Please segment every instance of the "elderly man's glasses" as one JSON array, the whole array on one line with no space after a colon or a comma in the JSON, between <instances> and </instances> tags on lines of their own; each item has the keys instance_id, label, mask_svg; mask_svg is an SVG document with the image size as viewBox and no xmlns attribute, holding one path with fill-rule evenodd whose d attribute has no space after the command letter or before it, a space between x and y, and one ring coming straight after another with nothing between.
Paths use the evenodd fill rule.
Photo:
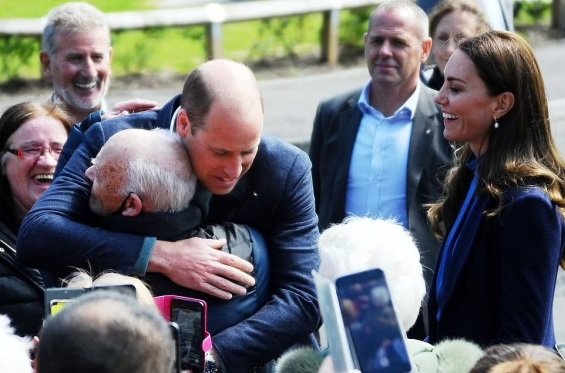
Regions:
<instances>
[{"instance_id":1,"label":"elderly man's glasses","mask_svg":"<svg viewBox=\"0 0 565 373\"><path fill-rule=\"evenodd\" d=\"M135 192L131 191L133 192L129 192L120 205L116 211L115 211L110 215L119 215L123 212L126 207L127 202L129 198L130 198L132 194L135 194Z\"/></svg>"},{"instance_id":2,"label":"elderly man's glasses","mask_svg":"<svg viewBox=\"0 0 565 373\"><path fill-rule=\"evenodd\" d=\"M22 147L15 149L6 149L6 151L12 154L16 155L21 159L36 159L38 158L47 152L55 159L58 159L62 151L62 147Z\"/></svg>"}]
</instances>

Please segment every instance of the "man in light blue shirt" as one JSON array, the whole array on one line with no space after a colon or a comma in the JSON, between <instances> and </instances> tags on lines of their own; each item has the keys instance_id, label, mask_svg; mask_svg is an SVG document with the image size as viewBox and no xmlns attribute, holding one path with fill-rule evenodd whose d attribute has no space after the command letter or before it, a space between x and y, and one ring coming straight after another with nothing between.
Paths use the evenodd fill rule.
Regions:
<instances>
[{"instance_id":1,"label":"man in light blue shirt","mask_svg":"<svg viewBox=\"0 0 565 373\"><path fill-rule=\"evenodd\" d=\"M364 89L359 99L358 105L363 115L359 128L352 156L347 187L346 202L346 215L369 216L395 219L405 227L409 228L406 204L406 172L408 165L408 158L413 115L416 110L419 91L419 85L405 104L389 117L385 117L369 104L370 84Z\"/></svg>"},{"instance_id":2,"label":"man in light blue shirt","mask_svg":"<svg viewBox=\"0 0 565 373\"><path fill-rule=\"evenodd\" d=\"M420 249L427 282L431 281L439 244L430 229L427 221L425 204L433 202L441 195L443 170L447 170L453 156L451 147L443 137L443 125L441 116L433 100L435 91L423 86L419 78L421 64L425 62L431 49L431 39L428 35L428 18L424 11L410 0L384 1L371 15L368 31L365 35L365 56L371 79L363 89L336 97L322 103L318 108L311 140L310 155L313 165L314 189L321 230L333 223L339 223L347 215L393 218L408 228ZM412 338L425 338L424 323L420 322L409 334Z\"/></svg>"}]
</instances>

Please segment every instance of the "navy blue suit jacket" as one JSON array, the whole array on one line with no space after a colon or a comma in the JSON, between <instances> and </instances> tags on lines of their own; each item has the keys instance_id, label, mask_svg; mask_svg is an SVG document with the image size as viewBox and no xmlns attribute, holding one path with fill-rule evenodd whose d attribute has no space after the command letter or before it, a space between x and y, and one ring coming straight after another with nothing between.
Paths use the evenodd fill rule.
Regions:
<instances>
[{"instance_id":1,"label":"navy blue suit jacket","mask_svg":"<svg viewBox=\"0 0 565 373\"><path fill-rule=\"evenodd\" d=\"M207 223L228 221L250 225L262 233L267 242L271 267L271 298L254 316L213 336L215 347L230 372L247 371L250 367L263 364L281 354L286 348L303 339L320 325L320 316L311 271L320 265L317 249L318 231L311 177L311 165L306 154L295 147L270 136L264 136L253 164L231 193L225 196L212 196ZM174 111L179 105L180 95L159 110L139 113L94 124L83 136L82 142L47 192L40 198L22 224L18 241L18 256L32 267L61 272L72 266L97 269L113 269L130 275L140 254L145 237L107 231L93 226L96 218L89 210L88 200L91 182L83 175L90 162L110 136L126 128L168 128Z\"/></svg>"},{"instance_id":2,"label":"navy blue suit jacket","mask_svg":"<svg viewBox=\"0 0 565 373\"><path fill-rule=\"evenodd\" d=\"M555 340L553 326L552 307L559 261L564 255L565 233L564 219L559 210L541 189L532 187L509 190L506 195L506 205L495 218L482 217L475 236L462 231L462 245L457 247L454 255L465 255L466 259L458 272L454 273L444 281L450 287L441 318L437 321L436 276L431 289L428 307L429 311L430 343L436 343L447 338L464 338L485 346L501 343L521 342L539 344L553 347ZM494 207L492 201L487 201L487 209Z\"/></svg>"}]
</instances>

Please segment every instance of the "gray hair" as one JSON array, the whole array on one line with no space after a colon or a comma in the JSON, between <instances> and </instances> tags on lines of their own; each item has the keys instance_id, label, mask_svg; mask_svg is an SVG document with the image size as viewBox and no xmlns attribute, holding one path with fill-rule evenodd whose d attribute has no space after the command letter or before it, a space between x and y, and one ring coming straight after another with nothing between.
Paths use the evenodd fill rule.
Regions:
<instances>
[{"instance_id":1,"label":"gray hair","mask_svg":"<svg viewBox=\"0 0 565 373\"><path fill-rule=\"evenodd\" d=\"M369 29L374 15L383 11L393 10L403 8L407 8L412 12L419 23L420 35L420 39L423 40L429 36L429 20L428 16L424 10L414 2L409 0L387 0L378 5L377 7L372 13L370 18Z\"/></svg>"},{"instance_id":2,"label":"gray hair","mask_svg":"<svg viewBox=\"0 0 565 373\"><path fill-rule=\"evenodd\" d=\"M139 195L142 200L150 200L155 212L177 212L187 208L195 193L197 183L197 179L192 169L189 156L180 136L167 130L158 128L151 131L159 138L160 145L159 149L160 157L137 157L128 161L126 169L128 182L124 186L124 193L134 192Z\"/></svg>"},{"instance_id":3,"label":"gray hair","mask_svg":"<svg viewBox=\"0 0 565 373\"><path fill-rule=\"evenodd\" d=\"M46 24L43 31L42 40L42 51L51 56L57 52L56 38L59 33L87 32L93 29L102 28L108 32L108 37L110 40L110 31L105 19L104 14L97 8L85 2L68 2L52 9L48 15Z\"/></svg>"}]
</instances>

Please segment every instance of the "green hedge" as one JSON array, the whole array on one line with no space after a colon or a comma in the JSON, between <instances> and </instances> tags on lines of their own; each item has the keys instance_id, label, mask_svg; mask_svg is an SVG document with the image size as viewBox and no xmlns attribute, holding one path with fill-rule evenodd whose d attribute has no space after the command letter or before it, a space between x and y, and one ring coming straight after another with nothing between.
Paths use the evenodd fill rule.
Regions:
<instances>
[{"instance_id":1,"label":"green hedge","mask_svg":"<svg viewBox=\"0 0 565 373\"><path fill-rule=\"evenodd\" d=\"M156 28L144 30L112 32L113 56L113 70L114 76L160 72L186 73L206 59L204 27L195 26L186 28ZM280 58L297 59L319 53L322 24L322 14L312 14L303 16L285 17L229 24L224 25L224 53L226 57L248 63L253 63ZM40 79L39 52L40 48L39 41L33 38L0 37L0 82L6 82L13 79ZM342 11L340 34L340 45L347 55L354 54L362 55L363 43L363 34L366 30L369 9Z\"/></svg>"},{"instance_id":2,"label":"green hedge","mask_svg":"<svg viewBox=\"0 0 565 373\"><path fill-rule=\"evenodd\" d=\"M184 74L206 59L204 27L195 26L187 28L158 28L139 31L112 32L113 56L113 76L161 72L170 72ZM297 59L318 54L322 35L322 14L312 14L302 16L288 17L228 24L224 26L224 53L226 57L251 64L283 58ZM4 83L15 79L40 79L39 57L40 41L29 37L0 37L0 82ZM363 35L367 29L368 18L372 7L352 10L345 10L341 12L340 39L341 56L345 58L360 57L363 53ZM522 1L517 9L515 23L519 26L549 22L551 14L551 4L546 0L533 0L528 2ZM148 8L145 3L134 0L121 1L107 0L91 2L104 11L130 10ZM50 8L62 1L44 0L35 12L40 11L44 16ZM0 18L5 18L11 5L0 10ZM15 7L13 17L21 17L22 9Z\"/></svg>"}]
</instances>

